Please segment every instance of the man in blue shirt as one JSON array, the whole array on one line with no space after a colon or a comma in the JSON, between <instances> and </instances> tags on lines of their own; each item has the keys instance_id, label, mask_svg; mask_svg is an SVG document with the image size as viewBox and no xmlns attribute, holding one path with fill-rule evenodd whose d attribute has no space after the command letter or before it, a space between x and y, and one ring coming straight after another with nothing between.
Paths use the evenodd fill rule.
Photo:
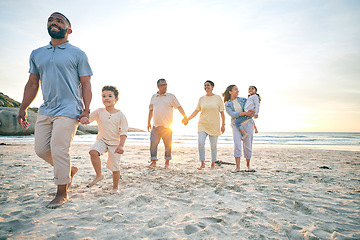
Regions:
<instances>
[{"instance_id":1,"label":"man in blue shirt","mask_svg":"<svg viewBox=\"0 0 360 240\"><path fill-rule=\"evenodd\" d=\"M73 177L79 169L71 165L70 160L69 150L79 122L82 117L89 117L91 99L92 95L90 79L92 75L92 71L89 65L87 57L83 51L69 43L67 39L72 32L70 21L62 13L54 12L48 19L47 25L49 34L51 38L49 45L37 49L32 52L30 58L30 76L24 90L23 100L19 110L18 121L21 127L28 128L29 124L26 119L27 117L27 109L35 98L41 84L44 103L39 108L38 115L35 127L35 150L36 154L54 167L54 182L57 186L57 193L55 197L47 206L49 208L56 208L64 204L68 199L67 190L71 183Z\"/></svg>"}]
</instances>

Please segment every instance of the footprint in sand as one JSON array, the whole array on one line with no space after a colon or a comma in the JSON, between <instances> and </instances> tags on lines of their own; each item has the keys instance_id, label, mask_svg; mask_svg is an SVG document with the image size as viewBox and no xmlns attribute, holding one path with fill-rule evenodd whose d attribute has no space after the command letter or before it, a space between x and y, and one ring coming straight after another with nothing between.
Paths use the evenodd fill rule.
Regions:
<instances>
[{"instance_id":1,"label":"footprint in sand","mask_svg":"<svg viewBox=\"0 0 360 240\"><path fill-rule=\"evenodd\" d=\"M307 215L311 215L312 214L312 210L304 205L305 204L299 203L301 202L294 201L293 204L295 209L298 210Z\"/></svg>"},{"instance_id":2,"label":"footprint in sand","mask_svg":"<svg viewBox=\"0 0 360 240\"><path fill-rule=\"evenodd\" d=\"M201 218L201 219L206 221L210 223L217 223L224 222L224 220L220 218L210 217L203 217L205 218Z\"/></svg>"},{"instance_id":3,"label":"footprint in sand","mask_svg":"<svg viewBox=\"0 0 360 240\"><path fill-rule=\"evenodd\" d=\"M148 223L148 227L151 228L157 227L163 225L165 223L166 219L159 217L155 217L151 219Z\"/></svg>"},{"instance_id":4,"label":"footprint in sand","mask_svg":"<svg viewBox=\"0 0 360 240\"><path fill-rule=\"evenodd\" d=\"M193 225L186 225L184 229L185 234L190 235L195 233L199 230Z\"/></svg>"},{"instance_id":5,"label":"footprint in sand","mask_svg":"<svg viewBox=\"0 0 360 240\"><path fill-rule=\"evenodd\" d=\"M131 208L132 207L140 207L149 203L153 200L152 199L150 196L144 195L140 195L135 198L136 199L131 199L127 205L127 206Z\"/></svg>"}]
</instances>

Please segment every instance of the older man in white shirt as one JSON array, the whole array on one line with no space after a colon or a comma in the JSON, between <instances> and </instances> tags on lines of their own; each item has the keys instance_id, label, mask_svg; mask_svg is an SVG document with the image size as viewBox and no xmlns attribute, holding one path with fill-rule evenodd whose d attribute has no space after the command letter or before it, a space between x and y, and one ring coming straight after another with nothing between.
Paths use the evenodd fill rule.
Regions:
<instances>
[{"instance_id":1,"label":"older man in white shirt","mask_svg":"<svg viewBox=\"0 0 360 240\"><path fill-rule=\"evenodd\" d=\"M176 97L172 94L167 92L167 84L165 79L159 79L157 82L158 92L152 96L149 107L148 124L147 128L149 132L151 129L150 142L150 156L151 163L148 167L152 168L156 167L157 157L157 153L158 145L161 139L163 140L165 148L165 168L169 168L169 163L171 159L172 130L171 126L173 122L173 108L178 109L185 119L187 119L186 115L184 111ZM151 120L153 117L153 126L151 126Z\"/></svg>"}]
</instances>

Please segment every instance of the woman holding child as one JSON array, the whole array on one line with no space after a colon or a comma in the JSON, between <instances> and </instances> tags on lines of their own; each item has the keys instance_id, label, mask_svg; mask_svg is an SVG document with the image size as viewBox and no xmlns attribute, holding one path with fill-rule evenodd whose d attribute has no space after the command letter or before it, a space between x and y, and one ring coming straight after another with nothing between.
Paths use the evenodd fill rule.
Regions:
<instances>
[{"instance_id":1,"label":"woman holding child","mask_svg":"<svg viewBox=\"0 0 360 240\"><path fill-rule=\"evenodd\" d=\"M201 164L199 170L205 168L205 141L207 136L209 136L210 143L211 149L211 169L214 169L217 156L217 142L218 136L225 132L225 124L224 105L220 96L213 93L214 85L213 81L207 80L204 84L204 88L206 95L201 97L195 110L184 122L185 125L201 111L198 126L198 143L199 157ZM222 124L220 128L220 115L221 117Z\"/></svg>"},{"instance_id":2,"label":"woman holding child","mask_svg":"<svg viewBox=\"0 0 360 240\"><path fill-rule=\"evenodd\" d=\"M250 161L252 154L252 146L254 130L255 125L254 121L251 117L253 116L255 112L254 110L244 111L247 99L242 97L238 97L239 91L236 85L229 85L223 94L225 105L226 110L228 114L232 117L231 125L233 134L234 148L234 155L235 159L236 167L232 172L240 172L240 159L242 155L241 146L243 140L244 157L246 158L246 171L253 171L250 167ZM239 117L243 118L245 116L249 118L241 123L241 126L236 126L235 122ZM251 87L255 88L252 85L249 89L250 90ZM257 117L257 115L254 116Z\"/></svg>"}]
</instances>

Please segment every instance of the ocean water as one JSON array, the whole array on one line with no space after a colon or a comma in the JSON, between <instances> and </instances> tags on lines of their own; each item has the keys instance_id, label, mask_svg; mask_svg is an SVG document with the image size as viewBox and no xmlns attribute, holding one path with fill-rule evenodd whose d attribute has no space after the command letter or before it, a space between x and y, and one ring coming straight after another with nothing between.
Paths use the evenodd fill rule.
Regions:
<instances>
[{"instance_id":1,"label":"ocean water","mask_svg":"<svg viewBox=\"0 0 360 240\"><path fill-rule=\"evenodd\" d=\"M353 133L347 132L262 132L254 135L253 147L287 147L310 148L317 148L333 150L343 150L360 151L360 132ZM173 134L173 146L197 146L197 134ZM139 145L149 145L149 140L150 134L147 132L130 132L126 141L126 144ZM33 135L27 136L0 136L0 143L10 144L13 143L20 143L31 142L35 139ZM218 146L233 146L233 141L231 132L227 132L218 138ZM74 139L74 143L81 143L90 144L94 142L96 138L96 135L76 135Z\"/></svg>"}]
</instances>

